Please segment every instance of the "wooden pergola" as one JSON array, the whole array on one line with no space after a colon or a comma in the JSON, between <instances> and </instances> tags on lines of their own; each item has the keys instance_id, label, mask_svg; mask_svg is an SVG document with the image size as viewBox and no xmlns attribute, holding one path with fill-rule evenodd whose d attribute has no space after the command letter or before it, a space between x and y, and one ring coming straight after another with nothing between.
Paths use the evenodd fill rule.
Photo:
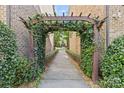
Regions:
<instances>
[{"instance_id":1,"label":"wooden pergola","mask_svg":"<svg viewBox=\"0 0 124 93\"><path fill-rule=\"evenodd\" d=\"M75 22L80 21L86 21L91 23L95 25L96 25L97 28L101 28L101 27L105 21L105 19L108 17L106 17L101 20L99 20L99 16L98 16L94 18L89 17L91 16L91 13L90 13L86 16L82 16L82 12L78 15L80 16L74 16L73 13L73 11L70 16L65 16L65 13L63 13L63 16L56 16L56 14L54 11L54 16L48 15L48 13L45 13L45 17L44 15L42 20L45 21L57 21L55 22L59 21L63 21L64 24L64 21L77 21Z\"/></svg>"},{"instance_id":2,"label":"wooden pergola","mask_svg":"<svg viewBox=\"0 0 124 93\"><path fill-rule=\"evenodd\" d=\"M98 37L100 29L105 21L105 19L108 17L106 17L101 20L99 20L99 16L98 16L94 18L89 17L91 16L91 13L90 13L86 16L82 16L82 12L78 15L80 16L73 16L73 11L70 16L65 16L64 12L63 15L64 16L56 16L56 14L54 11L54 16L49 15L46 13L45 12L45 17L44 15L42 20L45 21L56 21L56 23L59 21L63 21L63 25L64 23L64 21L71 21L69 22L73 21L77 21L76 22L80 21L84 21L89 22L93 24L94 31L94 35L95 43L97 47L95 50L95 51L93 55L93 68L92 79L94 83L98 80L98 72L99 64L98 66L99 62L99 44Z\"/></svg>"},{"instance_id":3,"label":"wooden pergola","mask_svg":"<svg viewBox=\"0 0 124 93\"><path fill-rule=\"evenodd\" d=\"M90 13L86 16L82 16L82 12L78 15L80 16L74 16L73 13L73 11L70 16L65 16L65 13L63 13L63 16L57 16L55 12L54 11L54 16L52 16L47 13L46 12L42 19L42 21L46 21L44 22L48 21L52 23L52 21L56 21L57 24L59 22L57 21L62 21L64 25L65 20L66 21L70 21L69 22L73 21L78 22L78 21L82 21L91 22L89 23L93 24L94 36L94 40L96 47L96 48L93 55L93 68L92 75L92 79L94 83L98 80L98 73L99 69L98 71L99 65L99 52L100 54L99 49L99 39L98 37L100 29L105 21L107 17L106 17L101 20L99 20L99 16L95 17L96 18L91 18L91 13ZM20 17L21 20L26 26L25 21L24 19ZM32 52L32 47L34 46L31 46L31 50ZM30 40L32 40L31 37L30 35Z\"/></svg>"}]
</instances>

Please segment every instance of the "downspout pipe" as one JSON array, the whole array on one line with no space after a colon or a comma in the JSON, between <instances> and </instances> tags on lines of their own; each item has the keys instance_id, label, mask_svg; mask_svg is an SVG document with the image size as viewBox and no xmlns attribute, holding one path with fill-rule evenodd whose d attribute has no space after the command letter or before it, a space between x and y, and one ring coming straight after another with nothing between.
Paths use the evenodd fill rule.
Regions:
<instances>
[{"instance_id":1,"label":"downspout pipe","mask_svg":"<svg viewBox=\"0 0 124 93\"><path fill-rule=\"evenodd\" d=\"M11 28L11 5L6 5L6 21L9 27Z\"/></svg>"},{"instance_id":2,"label":"downspout pipe","mask_svg":"<svg viewBox=\"0 0 124 93\"><path fill-rule=\"evenodd\" d=\"M105 6L106 12L106 16L108 17L106 21L106 49L109 45L109 7L111 6L107 5Z\"/></svg>"}]
</instances>

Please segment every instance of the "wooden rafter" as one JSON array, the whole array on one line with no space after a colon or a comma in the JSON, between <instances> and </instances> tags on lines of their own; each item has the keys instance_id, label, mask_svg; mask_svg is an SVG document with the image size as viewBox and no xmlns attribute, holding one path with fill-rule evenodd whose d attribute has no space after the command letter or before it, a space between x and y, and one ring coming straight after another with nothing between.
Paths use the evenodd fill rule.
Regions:
<instances>
[{"instance_id":1,"label":"wooden rafter","mask_svg":"<svg viewBox=\"0 0 124 93\"><path fill-rule=\"evenodd\" d=\"M63 11L63 13L63 18L65 15ZM64 25L64 20L63 23Z\"/></svg>"},{"instance_id":2,"label":"wooden rafter","mask_svg":"<svg viewBox=\"0 0 124 93\"><path fill-rule=\"evenodd\" d=\"M99 16L97 16L96 19L99 19Z\"/></svg>"},{"instance_id":3,"label":"wooden rafter","mask_svg":"<svg viewBox=\"0 0 124 93\"><path fill-rule=\"evenodd\" d=\"M90 21L88 22L94 23L94 20L93 19L86 16L44 16L42 20L47 21L51 21L49 20L54 21Z\"/></svg>"},{"instance_id":4,"label":"wooden rafter","mask_svg":"<svg viewBox=\"0 0 124 93\"><path fill-rule=\"evenodd\" d=\"M81 17L82 15L82 11L79 16Z\"/></svg>"},{"instance_id":5,"label":"wooden rafter","mask_svg":"<svg viewBox=\"0 0 124 93\"><path fill-rule=\"evenodd\" d=\"M108 17L103 18L102 20L98 21L97 28L99 32L100 30L100 29L103 25L103 24Z\"/></svg>"},{"instance_id":6,"label":"wooden rafter","mask_svg":"<svg viewBox=\"0 0 124 93\"><path fill-rule=\"evenodd\" d=\"M54 12L54 16L56 17L56 12Z\"/></svg>"},{"instance_id":7,"label":"wooden rafter","mask_svg":"<svg viewBox=\"0 0 124 93\"><path fill-rule=\"evenodd\" d=\"M47 15L49 14L45 13L47 17L49 16Z\"/></svg>"},{"instance_id":8,"label":"wooden rafter","mask_svg":"<svg viewBox=\"0 0 124 93\"><path fill-rule=\"evenodd\" d=\"M91 15L91 13L89 13L87 17L89 18Z\"/></svg>"},{"instance_id":9,"label":"wooden rafter","mask_svg":"<svg viewBox=\"0 0 124 93\"><path fill-rule=\"evenodd\" d=\"M73 12L72 11L71 16L73 16Z\"/></svg>"}]
</instances>

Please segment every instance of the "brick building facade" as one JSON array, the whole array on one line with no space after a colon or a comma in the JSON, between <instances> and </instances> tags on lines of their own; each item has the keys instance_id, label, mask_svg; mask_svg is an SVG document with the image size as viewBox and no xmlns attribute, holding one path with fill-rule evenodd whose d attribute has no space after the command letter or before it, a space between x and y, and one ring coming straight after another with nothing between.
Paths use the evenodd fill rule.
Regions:
<instances>
[{"instance_id":1,"label":"brick building facade","mask_svg":"<svg viewBox=\"0 0 124 93\"><path fill-rule=\"evenodd\" d=\"M112 5L108 7L109 14L108 15L109 17L108 22L109 30L108 28L109 34L109 43L111 43L111 41L112 41L116 38L121 35L124 35L124 6L122 5Z\"/></svg>"},{"instance_id":2,"label":"brick building facade","mask_svg":"<svg viewBox=\"0 0 124 93\"><path fill-rule=\"evenodd\" d=\"M90 13L91 13L91 17L94 17L99 16L99 19L101 19L107 16L108 16L108 18L106 22L103 26L101 30L101 31L100 35L101 39L103 46L102 44L103 49L106 48L107 44L109 45L111 42L112 41L119 36L123 34L124 34L124 33L123 29L124 30L123 26L124 24L124 6L122 5L112 5L108 6L102 5L71 5L69 11L69 16L73 11L73 15L78 16L82 11L82 16L86 16ZM80 37L75 35L77 34L73 32L70 32L70 36L71 35L69 39L70 50L71 50L75 53L80 54Z\"/></svg>"},{"instance_id":3,"label":"brick building facade","mask_svg":"<svg viewBox=\"0 0 124 93\"><path fill-rule=\"evenodd\" d=\"M6 23L7 18L6 15L7 15L6 6L0 5L0 19L1 21Z\"/></svg>"},{"instance_id":4,"label":"brick building facade","mask_svg":"<svg viewBox=\"0 0 124 93\"><path fill-rule=\"evenodd\" d=\"M17 38L16 38L17 40L18 50L21 55L24 56L30 57L31 56L30 53L30 43L28 30L24 27L24 24L20 21L18 20L20 20L19 17L21 17L25 19L26 19L30 16L32 16L39 13L40 14L41 14L41 10L40 6L28 5L14 5L6 6L0 5L0 20L7 24L15 33ZM49 40L49 36L47 39L46 46L46 52L50 52L52 50L51 47L52 49L50 38Z\"/></svg>"}]
</instances>

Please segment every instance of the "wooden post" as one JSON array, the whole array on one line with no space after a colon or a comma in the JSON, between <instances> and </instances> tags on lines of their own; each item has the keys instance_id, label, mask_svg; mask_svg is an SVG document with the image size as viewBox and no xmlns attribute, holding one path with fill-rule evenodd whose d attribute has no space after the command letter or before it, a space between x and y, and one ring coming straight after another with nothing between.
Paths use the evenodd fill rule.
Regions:
<instances>
[{"instance_id":1,"label":"wooden post","mask_svg":"<svg viewBox=\"0 0 124 93\"><path fill-rule=\"evenodd\" d=\"M98 75L99 61L99 55L98 42L98 32L95 24L94 27L94 36L95 48L93 56L93 64L92 77L93 82L94 82L95 84L98 79Z\"/></svg>"}]
</instances>

